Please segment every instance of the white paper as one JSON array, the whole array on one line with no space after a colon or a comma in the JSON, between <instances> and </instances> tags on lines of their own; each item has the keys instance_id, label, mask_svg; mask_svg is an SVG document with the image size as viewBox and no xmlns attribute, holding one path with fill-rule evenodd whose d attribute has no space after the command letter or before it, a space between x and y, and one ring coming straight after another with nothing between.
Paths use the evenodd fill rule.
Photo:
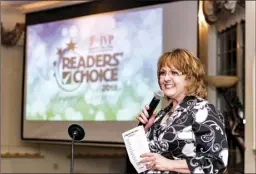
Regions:
<instances>
[{"instance_id":1,"label":"white paper","mask_svg":"<svg viewBox=\"0 0 256 174\"><path fill-rule=\"evenodd\" d=\"M131 163L134 167L138 173L140 173L146 171L147 169L145 165L141 163L139 163L141 159L140 155L147 152L150 152L147 140L145 133L144 127L143 126L139 126L137 127L136 127L123 133L122 134L123 138L126 148L129 158L129 159Z\"/></svg>"}]
</instances>

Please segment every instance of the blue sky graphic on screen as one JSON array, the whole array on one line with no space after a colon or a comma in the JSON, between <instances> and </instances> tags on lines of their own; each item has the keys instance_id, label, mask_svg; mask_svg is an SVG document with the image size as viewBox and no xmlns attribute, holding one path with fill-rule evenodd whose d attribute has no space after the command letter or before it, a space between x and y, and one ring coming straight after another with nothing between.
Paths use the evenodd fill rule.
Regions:
<instances>
[{"instance_id":1,"label":"blue sky graphic on screen","mask_svg":"<svg viewBox=\"0 0 256 174\"><path fill-rule=\"evenodd\" d=\"M110 13L81 17L70 20L66 20L28 26L27 31L27 42L26 87L25 114L27 120L50 120L105 121L123 121L134 120L136 115L140 112L144 104L149 103L152 98L154 92L159 89L157 82L156 69L157 60L162 52L162 8L155 8L137 11Z\"/></svg>"}]
</instances>

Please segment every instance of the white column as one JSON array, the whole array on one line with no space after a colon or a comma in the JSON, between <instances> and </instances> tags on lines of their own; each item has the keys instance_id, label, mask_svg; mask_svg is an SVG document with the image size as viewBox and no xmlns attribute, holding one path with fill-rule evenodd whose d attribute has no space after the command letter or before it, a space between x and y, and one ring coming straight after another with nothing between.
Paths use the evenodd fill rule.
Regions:
<instances>
[{"instance_id":1,"label":"white column","mask_svg":"<svg viewBox=\"0 0 256 174\"><path fill-rule=\"evenodd\" d=\"M255 36L256 6L256 2L254 1L246 1L246 36L245 41L246 39L245 50L246 51L245 62L246 69L245 76L245 116L246 120L245 129L245 143L246 147L245 156L245 173L256 173L256 156L255 158L256 131L255 106L256 108L255 95L256 97L255 90L255 82L256 78L255 61L256 57L255 54L256 46L255 42L256 34Z\"/></svg>"}]
</instances>

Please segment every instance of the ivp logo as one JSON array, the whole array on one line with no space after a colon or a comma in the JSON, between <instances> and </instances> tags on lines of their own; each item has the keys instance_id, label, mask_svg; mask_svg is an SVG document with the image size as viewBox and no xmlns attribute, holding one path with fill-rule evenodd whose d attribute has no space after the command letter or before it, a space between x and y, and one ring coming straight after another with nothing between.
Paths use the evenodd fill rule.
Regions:
<instances>
[{"instance_id":1,"label":"ivp logo","mask_svg":"<svg viewBox=\"0 0 256 174\"><path fill-rule=\"evenodd\" d=\"M113 48L113 44L114 36L112 35L92 35L91 37L90 35L89 42L89 50L102 49L100 50L105 49L111 49Z\"/></svg>"}]
</instances>

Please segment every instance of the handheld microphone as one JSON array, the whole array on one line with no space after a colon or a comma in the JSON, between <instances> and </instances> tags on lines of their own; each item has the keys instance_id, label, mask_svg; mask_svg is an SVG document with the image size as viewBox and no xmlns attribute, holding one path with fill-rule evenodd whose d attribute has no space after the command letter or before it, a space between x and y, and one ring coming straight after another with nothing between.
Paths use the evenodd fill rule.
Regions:
<instances>
[{"instance_id":1,"label":"handheld microphone","mask_svg":"<svg viewBox=\"0 0 256 174\"><path fill-rule=\"evenodd\" d=\"M164 95L163 91L161 90L160 90L156 92L155 91L154 96L149 105L149 109L146 111L148 111L148 115L150 116L148 118L149 120L152 115L154 111L159 103L161 99ZM139 125L139 126L144 124L140 122Z\"/></svg>"}]
</instances>

